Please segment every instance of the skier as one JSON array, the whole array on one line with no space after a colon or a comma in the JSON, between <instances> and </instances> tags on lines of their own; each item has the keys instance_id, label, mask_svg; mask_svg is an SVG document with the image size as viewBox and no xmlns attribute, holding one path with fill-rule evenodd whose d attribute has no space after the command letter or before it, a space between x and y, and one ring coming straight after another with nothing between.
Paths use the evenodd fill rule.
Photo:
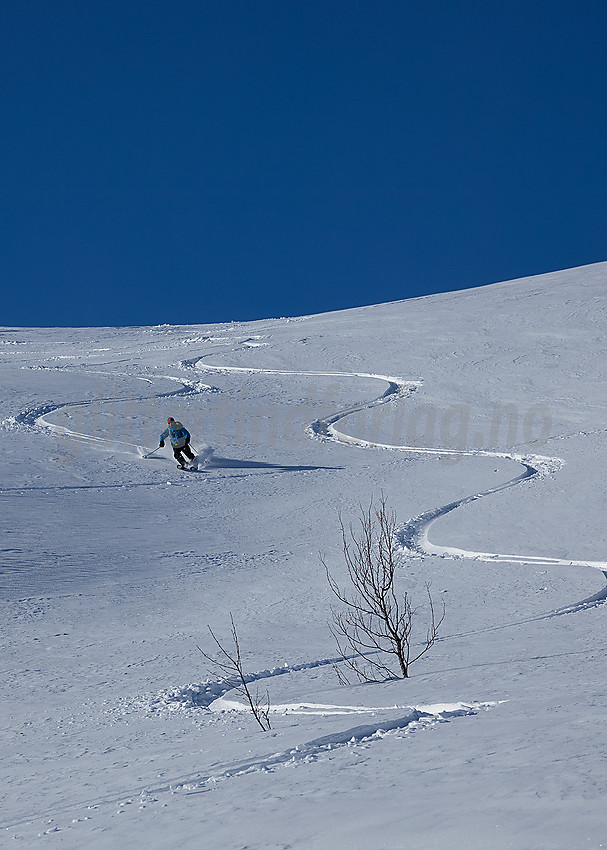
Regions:
<instances>
[{"instance_id":1,"label":"skier","mask_svg":"<svg viewBox=\"0 0 607 850\"><path fill-rule=\"evenodd\" d=\"M195 460L195 456L190 447L190 434L181 422L177 421L172 417L167 418L168 427L160 434L159 447L163 447L165 439L169 436L174 456L177 461L178 465L181 469L186 469L186 458L191 461Z\"/></svg>"}]
</instances>

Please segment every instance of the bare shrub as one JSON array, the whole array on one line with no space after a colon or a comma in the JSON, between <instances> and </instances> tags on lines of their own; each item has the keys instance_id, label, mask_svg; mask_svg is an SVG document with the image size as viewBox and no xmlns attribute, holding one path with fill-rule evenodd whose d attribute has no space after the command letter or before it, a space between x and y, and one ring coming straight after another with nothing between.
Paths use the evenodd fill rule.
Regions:
<instances>
[{"instance_id":1,"label":"bare shrub","mask_svg":"<svg viewBox=\"0 0 607 850\"><path fill-rule=\"evenodd\" d=\"M221 653L221 657L217 660L202 650L200 646L197 647L206 660L230 678L234 678L234 689L245 698L256 721L263 731L268 731L271 727L269 718L270 708L270 698L267 689L264 695L260 695L256 687L254 695L249 688L250 676L248 679L244 672L239 641L233 617L230 612L231 631L232 641L234 648L228 651L216 636L209 624L207 627L213 640Z\"/></svg>"},{"instance_id":2,"label":"bare shrub","mask_svg":"<svg viewBox=\"0 0 607 850\"><path fill-rule=\"evenodd\" d=\"M344 560L346 564L350 586L347 590L342 589L330 573L325 558L321 556L331 590L341 604L340 608L332 607L332 631L346 666L360 681L377 682L399 677L408 678L410 665L418 660L433 646L445 615L444 603L438 617L430 590L430 584L426 582L427 604L427 625L425 638L415 647L413 641L413 625L418 609L413 608L408 592L398 594L395 588L396 568L403 562L395 541L396 517L388 508L383 494L376 508L372 501L367 509L360 508L359 527L355 530L351 523L347 530L339 513ZM338 670L339 679L346 684L348 677ZM395 673L395 666L401 672Z\"/></svg>"}]
</instances>

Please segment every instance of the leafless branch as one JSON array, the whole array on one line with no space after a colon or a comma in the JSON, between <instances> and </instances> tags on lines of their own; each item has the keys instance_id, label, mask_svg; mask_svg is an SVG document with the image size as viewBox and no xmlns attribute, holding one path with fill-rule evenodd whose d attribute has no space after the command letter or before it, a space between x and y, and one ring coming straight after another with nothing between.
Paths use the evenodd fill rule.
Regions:
<instances>
[{"instance_id":1,"label":"leafless branch","mask_svg":"<svg viewBox=\"0 0 607 850\"><path fill-rule=\"evenodd\" d=\"M396 546L396 516L388 510L386 499L383 494L376 508L372 501L368 508L360 508L359 526L355 530L351 523L346 529L340 512L339 517L342 540L342 549L350 587L343 590L330 573L325 558L321 557L331 591L341 604L338 608L332 607L332 631L346 667L362 681L383 681L395 677L394 666L396 662L402 678L408 678L410 665L423 656L433 645L445 615L444 603L439 617L436 614L429 583L426 583L429 609L429 621L425 641L415 650L412 637L415 611L408 593L396 594L395 577L401 558ZM342 672L340 680L346 678Z\"/></svg>"},{"instance_id":2,"label":"leafless branch","mask_svg":"<svg viewBox=\"0 0 607 850\"><path fill-rule=\"evenodd\" d=\"M207 626L211 636L220 653L219 659L213 657L204 651L201 647L197 646L204 658L225 675L234 679L234 689L245 698L256 721L263 731L268 731L271 727L269 718L270 710L270 698L267 689L264 695L260 695L258 690L253 694L249 687L250 677L248 678L244 672L239 641L233 616L230 612L231 631L233 650L228 651L216 636L211 627Z\"/></svg>"}]
</instances>

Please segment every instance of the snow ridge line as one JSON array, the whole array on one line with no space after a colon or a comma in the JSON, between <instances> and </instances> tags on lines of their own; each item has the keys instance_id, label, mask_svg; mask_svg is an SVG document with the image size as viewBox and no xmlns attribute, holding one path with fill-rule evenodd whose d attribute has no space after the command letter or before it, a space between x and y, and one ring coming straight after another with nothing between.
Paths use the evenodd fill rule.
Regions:
<instances>
[{"instance_id":1,"label":"snow ridge line","mask_svg":"<svg viewBox=\"0 0 607 850\"><path fill-rule=\"evenodd\" d=\"M498 631L514 627L542 621L583 611L598 607L607 602L607 584L601 591L586 599L576 603L545 613L524 618L520 620L473 630L468 632L456 633L437 638L437 641L441 641ZM603 574L607 580L607 571L603 571Z\"/></svg>"},{"instance_id":2,"label":"snow ridge line","mask_svg":"<svg viewBox=\"0 0 607 850\"><path fill-rule=\"evenodd\" d=\"M312 740L281 752L220 766L218 771L206 774L197 773L179 777L161 786L126 790L120 794L113 793L93 800L88 799L67 803L61 808L24 816L17 821L0 823L0 829L9 829L52 815L54 819L60 814L67 814L83 808L94 809L100 806L118 804L123 807L137 800L141 808L156 803L158 795L182 791L189 795L210 791L218 783L234 777L250 774L269 772L284 766L293 766L317 761L323 757L329 758L335 750L362 745L367 746L399 731L408 734L462 717L473 716L497 706L499 702L485 702L461 702L448 705L429 705L407 707L405 716L382 722L357 726ZM64 827L53 827L53 832L63 831ZM73 819L68 828L79 823Z\"/></svg>"},{"instance_id":3,"label":"snow ridge line","mask_svg":"<svg viewBox=\"0 0 607 850\"><path fill-rule=\"evenodd\" d=\"M211 774L184 777L164 786L144 790L141 794L141 802L154 802L153 795L181 790L190 794L203 792L209 790L218 782L237 776L270 771L278 767L315 761L337 749L374 742L380 740L390 733L405 730L409 732L461 717L476 715L482 710L488 710L496 705L496 701L482 703L460 703L449 706L430 706L410 707L404 716L372 724L365 724L315 739L285 751L236 763Z\"/></svg>"}]
</instances>

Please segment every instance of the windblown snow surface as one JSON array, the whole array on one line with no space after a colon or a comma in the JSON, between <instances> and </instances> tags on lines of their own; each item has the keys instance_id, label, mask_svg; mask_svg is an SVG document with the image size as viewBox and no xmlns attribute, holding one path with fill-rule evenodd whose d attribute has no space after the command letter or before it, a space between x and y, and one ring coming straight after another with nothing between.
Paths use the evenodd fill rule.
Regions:
<instances>
[{"instance_id":1,"label":"windblown snow surface","mask_svg":"<svg viewBox=\"0 0 607 850\"><path fill-rule=\"evenodd\" d=\"M606 435L607 263L482 288L317 316L229 324L108 329L1 329L2 414L0 592L2 611L2 844L13 847L384 850L463 848L597 848L607 846L606 647L607 616ZM424 583L447 612L438 643L411 669L410 680L344 686L338 680L339 655L329 631L331 595L318 552L341 583L345 577L338 520L356 521L360 507L383 493L398 519L399 585L420 606L417 639L424 638ZM232 683L212 669L198 650L215 651L207 626L227 643L231 612L238 629L247 677L271 698L271 731L259 730ZM178 471L167 447L146 460L170 414L188 426L196 449L213 454L197 472Z\"/></svg>"}]
</instances>

